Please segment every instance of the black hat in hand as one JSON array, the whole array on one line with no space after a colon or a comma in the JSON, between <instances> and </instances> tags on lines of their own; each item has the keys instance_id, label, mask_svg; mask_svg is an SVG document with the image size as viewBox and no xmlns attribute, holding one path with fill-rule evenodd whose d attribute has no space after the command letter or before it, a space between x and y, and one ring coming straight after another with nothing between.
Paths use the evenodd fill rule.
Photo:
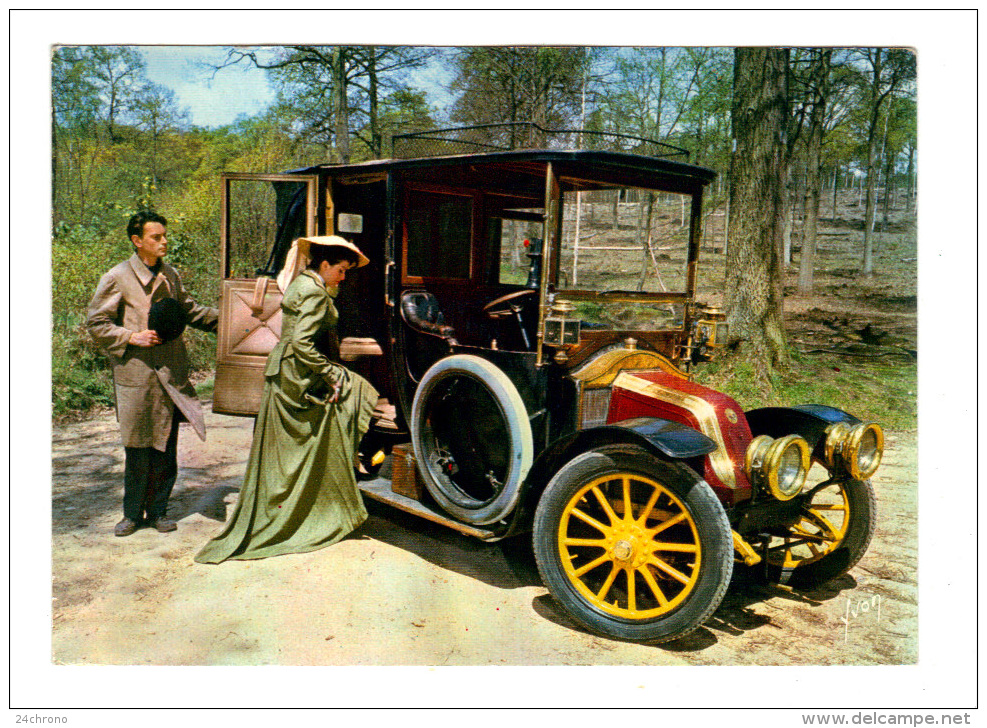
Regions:
<instances>
[{"instance_id":1,"label":"black hat in hand","mask_svg":"<svg viewBox=\"0 0 987 728\"><path fill-rule=\"evenodd\" d=\"M178 301L172 298L165 298L154 302L150 307L148 321L148 328L155 331L164 343L174 340L182 334L186 327L187 321L187 316L185 311Z\"/></svg>"}]
</instances>

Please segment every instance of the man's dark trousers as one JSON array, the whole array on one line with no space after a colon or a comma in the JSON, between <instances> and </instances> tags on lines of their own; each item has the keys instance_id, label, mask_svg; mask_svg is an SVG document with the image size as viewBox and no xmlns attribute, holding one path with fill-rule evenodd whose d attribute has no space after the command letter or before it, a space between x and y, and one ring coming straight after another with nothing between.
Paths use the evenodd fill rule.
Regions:
<instances>
[{"instance_id":1,"label":"man's dark trousers","mask_svg":"<svg viewBox=\"0 0 987 728\"><path fill-rule=\"evenodd\" d=\"M125 447L124 497L123 502L124 516L138 523L143 520L145 511L148 523L165 515L169 498L177 477L177 444L179 424L183 419L177 408L173 414L170 433L164 453L152 447Z\"/></svg>"}]
</instances>

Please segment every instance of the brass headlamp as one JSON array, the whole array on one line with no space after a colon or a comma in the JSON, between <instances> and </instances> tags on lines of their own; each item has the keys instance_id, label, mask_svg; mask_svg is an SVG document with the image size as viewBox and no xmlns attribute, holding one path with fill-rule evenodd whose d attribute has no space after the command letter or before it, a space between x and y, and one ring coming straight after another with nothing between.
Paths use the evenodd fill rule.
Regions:
<instances>
[{"instance_id":1,"label":"brass headlamp","mask_svg":"<svg viewBox=\"0 0 987 728\"><path fill-rule=\"evenodd\" d=\"M826 439L824 445L824 457L826 465L831 469L842 468L854 479L861 480L869 478L878 468L882 458L884 446L884 437L882 428L876 423L862 422L852 426L846 422L837 422L826 428Z\"/></svg>"},{"instance_id":2,"label":"brass headlamp","mask_svg":"<svg viewBox=\"0 0 987 728\"><path fill-rule=\"evenodd\" d=\"M746 474L752 483L767 490L771 495L780 500L786 501L796 496L801 490L805 482L810 464L810 453L808 443L799 435L789 435L776 439L766 435L761 435L753 439L746 452L744 465Z\"/></svg>"}]
</instances>

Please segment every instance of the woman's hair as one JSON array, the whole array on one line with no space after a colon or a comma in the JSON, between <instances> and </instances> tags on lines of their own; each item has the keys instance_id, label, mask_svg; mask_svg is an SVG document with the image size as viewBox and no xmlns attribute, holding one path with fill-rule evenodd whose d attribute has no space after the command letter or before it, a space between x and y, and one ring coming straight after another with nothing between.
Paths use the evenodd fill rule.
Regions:
<instances>
[{"instance_id":1,"label":"woman's hair","mask_svg":"<svg viewBox=\"0 0 987 728\"><path fill-rule=\"evenodd\" d=\"M359 255L354 251L348 248L337 245L311 245L310 250L310 259L307 268L317 271L323 261L328 262L331 267L343 261L349 262L353 268L359 263Z\"/></svg>"}]
</instances>

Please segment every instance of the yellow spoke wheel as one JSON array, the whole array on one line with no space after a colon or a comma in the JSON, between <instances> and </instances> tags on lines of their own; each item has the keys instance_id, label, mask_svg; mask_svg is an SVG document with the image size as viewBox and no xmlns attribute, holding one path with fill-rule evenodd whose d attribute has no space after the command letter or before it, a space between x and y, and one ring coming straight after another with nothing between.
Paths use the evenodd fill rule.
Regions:
<instances>
[{"instance_id":1,"label":"yellow spoke wheel","mask_svg":"<svg viewBox=\"0 0 987 728\"><path fill-rule=\"evenodd\" d=\"M590 630L613 638L643 641L663 641L679 637L696 628L720 604L732 571L732 536L724 510L707 484L693 471L681 464L661 460L634 447L609 446L585 453L566 464L549 483L539 502L534 523L534 548L539 570L551 593L568 614Z\"/></svg>"},{"instance_id":2,"label":"yellow spoke wheel","mask_svg":"<svg viewBox=\"0 0 987 728\"><path fill-rule=\"evenodd\" d=\"M653 478L628 472L618 472L593 479L574 494L565 505L557 528L558 550L565 572L575 587L589 603L605 613L630 619L646 619L659 616L676 609L695 587L701 568L701 547L694 520L684 504L674 493Z\"/></svg>"},{"instance_id":3,"label":"yellow spoke wheel","mask_svg":"<svg viewBox=\"0 0 987 728\"><path fill-rule=\"evenodd\" d=\"M815 494L810 504L804 509L800 520L790 528L790 535L784 538L778 537L771 540L768 547L768 562L786 568L810 565L836 550L846 536L850 522L850 505L845 483L834 483Z\"/></svg>"},{"instance_id":4,"label":"yellow spoke wheel","mask_svg":"<svg viewBox=\"0 0 987 728\"><path fill-rule=\"evenodd\" d=\"M768 542L766 565L768 578L798 586L811 588L845 573L859 561L868 547L875 527L876 509L874 492L870 482L848 479L828 485L815 493L810 501L804 505L799 520L789 527L786 536L772 536Z\"/></svg>"}]
</instances>

